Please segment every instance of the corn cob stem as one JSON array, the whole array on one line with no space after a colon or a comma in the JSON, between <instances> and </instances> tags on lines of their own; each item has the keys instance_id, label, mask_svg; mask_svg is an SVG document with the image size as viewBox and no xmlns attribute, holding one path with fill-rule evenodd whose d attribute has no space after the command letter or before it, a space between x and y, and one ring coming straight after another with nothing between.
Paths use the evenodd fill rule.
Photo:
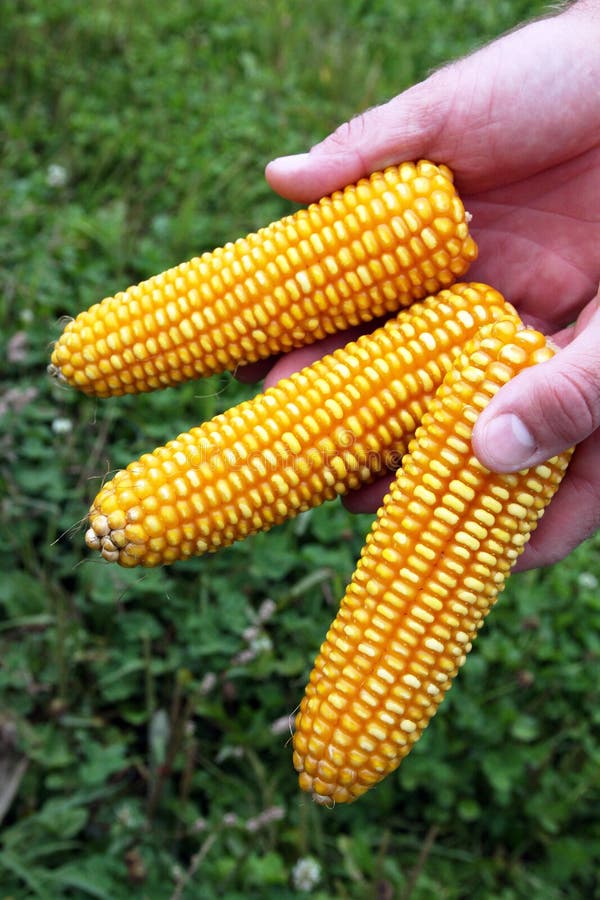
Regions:
<instances>
[{"instance_id":1,"label":"corn cob stem","mask_svg":"<svg viewBox=\"0 0 600 900\"><path fill-rule=\"evenodd\" d=\"M403 453L431 397L464 344L483 325L514 311L497 291L482 284L459 284L402 312L385 326L314 363L258 396L231 409L130 464L102 488L89 511L88 547L101 551L105 559L127 566L163 564L222 547L368 482Z\"/></svg>"},{"instance_id":2,"label":"corn cob stem","mask_svg":"<svg viewBox=\"0 0 600 900\"><path fill-rule=\"evenodd\" d=\"M103 397L153 390L235 367L312 342L334 332L396 310L452 284L476 257L476 246L468 231L467 217L446 167L423 161L391 167L243 238L171 269L98 303L69 323L53 349L49 372L88 394Z\"/></svg>"},{"instance_id":3,"label":"corn cob stem","mask_svg":"<svg viewBox=\"0 0 600 900\"><path fill-rule=\"evenodd\" d=\"M525 368L553 355L541 333L519 327L514 318L488 326L459 358L430 405L375 522L337 616L318 655L296 721L294 760L301 787L323 803L352 801L396 768L418 739L443 699L510 571L561 480L569 459L568 452L532 469L514 474L494 474L485 469L472 454L470 439L475 419L503 383Z\"/></svg>"}]
</instances>

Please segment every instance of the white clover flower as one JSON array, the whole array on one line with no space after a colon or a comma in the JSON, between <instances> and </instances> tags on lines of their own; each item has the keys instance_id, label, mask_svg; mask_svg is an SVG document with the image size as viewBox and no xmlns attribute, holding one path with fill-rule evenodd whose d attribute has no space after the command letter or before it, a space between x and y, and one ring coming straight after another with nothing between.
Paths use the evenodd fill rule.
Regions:
<instances>
[{"instance_id":1,"label":"white clover flower","mask_svg":"<svg viewBox=\"0 0 600 900\"><path fill-rule=\"evenodd\" d=\"M185 876L185 872L181 865L177 863L173 863L171 867L171 876L175 882L181 882Z\"/></svg>"},{"instance_id":2,"label":"white clover flower","mask_svg":"<svg viewBox=\"0 0 600 900\"><path fill-rule=\"evenodd\" d=\"M16 331L8 341L6 352L8 361L16 363L23 362L26 358L27 354L28 334L24 331Z\"/></svg>"},{"instance_id":3,"label":"white clover flower","mask_svg":"<svg viewBox=\"0 0 600 900\"><path fill-rule=\"evenodd\" d=\"M34 386L30 386L23 388L10 388L0 395L0 415L4 415L9 411L19 412L36 399L39 392Z\"/></svg>"},{"instance_id":4,"label":"white clover flower","mask_svg":"<svg viewBox=\"0 0 600 900\"><path fill-rule=\"evenodd\" d=\"M234 827L238 824L239 820L238 815L234 812L228 812L223 815L222 819L222 823L224 827L230 828Z\"/></svg>"},{"instance_id":5,"label":"white clover flower","mask_svg":"<svg viewBox=\"0 0 600 900\"><path fill-rule=\"evenodd\" d=\"M259 628L255 625L251 625L246 628L243 632L243 637L246 642L250 644L257 639L260 633Z\"/></svg>"},{"instance_id":6,"label":"white clover flower","mask_svg":"<svg viewBox=\"0 0 600 900\"><path fill-rule=\"evenodd\" d=\"M49 187L56 188L64 187L68 181L68 172L66 168L59 164L50 164L47 169L46 174L46 181Z\"/></svg>"},{"instance_id":7,"label":"white clover flower","mask_svg":"<svg viewBox=\"0 0 600 900\"><path fill-rule=\"evenodd\" d=\"M258 618L261 623L264 623L272 617L276 611L276 602L270 598L266 598L261 604L258 610Z\"/></svg>"},{"instance_id":8,"label":"white clover flower","mask_svg":"<svg viewBox=\"0 0 600 900\"><path fill-rule=\"evenodd\" d=\"M130 827L133 823L133 818L131 810L129 806L125 805L119 808L116 814L117 821L124 827Z\"/></svg>"},{"instance_id":9,"label":"white clover flower","mask_svg":"<svg viewBox=\"0 0 600 900\"><path fill-rule=\"evenodd\" d=\"M214 672L210 671L206 672L201 681L199 686L199 690L200 694L204 696L210 693L216 687L218 682L217 676Z\"/></svg>"},{"instance_id":10,"label":"white clover flower","mask_svg":"<svg viewBox=\"0 0 600 900\"><path fill-rule=\"evenodd\" d=\"M71 420L65 417L56 417L52 422L51 427L53 432L57 435L63 435L72 432L73 424Z\"/></svg>"},{"instance_id":11,"label":"white clover flower","mask_svg":"<svg viewBox=\"0 0 600 900\"><path fill-rule=\"evenodd\" d=\"M229 759L241 759L244 755L244 748L241 746L225 745L218 751L216 759L217 764Z\"/></svg>"},{"instance_id":12,"label":"white clover flower","mask_svg":"<svg viewBox=\"0 0 600 900\"><path fill-rule=\"evenodd\" d=\"M597 576L590 572L582 572L578 577L577 581L580 588L585 589L593 590L598 588L599 582Z\"/></svg>"},{"instance_id":13,"label":"white clover flower","mask_svg":"<svg viewBox=\"0 0 600 900\"><path fill-rule=\"evenodd\" d=\"M321 878L321 868L318 862L312 857L305 857L299 859L293 867L291 875L294 888L299 891L308 892L312 890L319 882Z\"/></svg>"},{"instance_id":14,"label":"white clover flower","mask_svg":"<svg viewBox=\"0 0 600 900\"><path fill-rule=\"evenodd\" d=\"M250 648L256 657L262 653L269 652L272 648L272 641L268 634L260 634L250 642Z\"/></svg>"},{"instance_id":15,"label":"white clover flower","mask_svg":"<svg viewBox=\"0 0 600 900\"><path fill-rule=\"evenodd\" d=\"M256 652L251 648L246 648L234 656L231 660L233 664L238 665L245 665L253 661L256 657Z\"/></svg>"}]
</instances>

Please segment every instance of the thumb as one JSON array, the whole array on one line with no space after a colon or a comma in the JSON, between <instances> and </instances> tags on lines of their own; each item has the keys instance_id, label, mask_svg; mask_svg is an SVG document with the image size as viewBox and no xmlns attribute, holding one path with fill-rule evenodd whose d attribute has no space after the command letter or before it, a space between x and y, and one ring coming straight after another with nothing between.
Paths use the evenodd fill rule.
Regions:
<instances>
[{"instance_id":1,"label":"thumb","mask_svg":"<svg viewBox=\"0 0 600 900\"><path fill-rule=\"evenodd\" d=\"M481 463L493 471L511 472L539 464L590 436L600 426L600 292L581 316L587 319L584 329L574 328L575 337L550 360L523 371L503 387L480 415L473 431L473 448Z\"/></svg>"}]
</instances>

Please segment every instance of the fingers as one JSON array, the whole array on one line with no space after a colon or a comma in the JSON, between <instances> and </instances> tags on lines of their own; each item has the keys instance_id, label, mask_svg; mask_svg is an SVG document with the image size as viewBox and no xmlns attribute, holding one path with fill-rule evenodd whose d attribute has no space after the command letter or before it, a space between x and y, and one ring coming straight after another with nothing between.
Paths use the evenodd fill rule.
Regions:
<instances>
[{"instance_id":1,"label":"fingers","mask_svg":"<svg viewBox=\"0 0 600 900\"><path fill-rule=\"evenodd\" d=\"M596 432L576 448L563 483L545 513L515 567L515 572L552 564L564 558L581 543L593 534L600 526L600 431Z\"/></svg>"},{"instance_id":2,"label":"fingers","mask_svg":"<svg viewBox=\"0 0 600 900\"><path fill-rule=\"evenodd\" d=\"M462 195L510 184L584 152L598 141L597 127L589 124L599 122L600 95L597 89L600 65L595 43L590 38L590 31L597 21L563 14L530 23L440 70L388 102L367 111L344 124L306 153L274 159L267 167L266 176L271 186L284 197L304 203L317 199L386 165L423 157L448 164L454 170ZM565 110L569 110L568 128L565 128Z\"/></svg>"},{"instance_id":3,"label":"fingers","mask_svg":"<svg viewBox=\"0 0 600 900\"><path fill-rule=\"evenodd\" d=\"M522 372L502 388L479 417L473 432L473 446L478 459L487 467L495 471L510 472L536 465L589 437L600 426L600 293L593 303L594 308L585 328L577 330L572 341L565 346L549 361Z\"/></svg>"},{"instance_id":4,"label":"fingers","mask_svg":"<svg viewBox=\"0 0 600 900\"><path fill-rule=\"evenodd\" d=\"M388 492L395 475L391 470L376 480L371 484L362 487L343 496L342 501L344 506L352 513L376 513L381 506L384 497Z\"/></svg>"},{"instance_id":5,"label":"fingers","mask_svg":"<svg viewBox=\"0 0 600 900\"><path fill-rule=\"evenodd\" d=\"M276 357L270 357L256 362L238 366L233 373L234 377L240 382L244 384L253 384L261 380L266 377L278 358Z\"/></svg>"},{"instance_id":6,"label":"fingers","mask_svg":"<svg viewBox=\"0 0 600 900\"><path fill-rule=\"evenodd\" d=\"M265 390L276 384L279 380L287 377L318 360L327 353L344 344L344 340L336 335L302 348L292 351L277 359L263 381Z\"/></svg>"},{"instance_id":7,"label":"fingers","mask_svg":"<svg viewBox=\"0 0 600 900\"><path fill-rule=\"evenodd\" d=\"M513 571L518 572L553 564L563 559L580 544L595 533L600 525L600 430L578 445L568 470L559 490L546 510L524 551L517 561ZM369 485L345 495L342 499L344 506L352 513L374 513L379 509L395 475L391 471Z\"/></svg>"},{"instance_id":8,"label":"fingers","mask_svg":"<svg viewBox=\"0 0 600 900\"><path fill-rule=\"evenodd\" d=\"M564 558L581 543L595 533L600 525L600 432L596 432L577 447L564 480L515 566L513 571L518 572L553 564ZM343 497L342 503L351 513L375 513L380 507L394 477L393 473L389 472L371 484Z\"/></svg>"},{"instance_id":9,"label":"fingers","mask_svg":"<svg viewBox=\"0 0 600 900\"><path fill-rule=\"evenodd\" d=\"M577 445L564 480L515 567L516 572L557 562L595 532L600 525L600 293L583 311L574 328L565 330L556 337L561 348L551 360L524 372L505 385L479 417L474 429L473 446L480 461L492 470L510 472L538 464L573 445Z\"/></svg>"},{"instance_id":10,"label":"fingers","mask_svg":"<svg viewBox=\"0 0 600 900\"><path fill-rule=\"evenodd\" d=\"M583 310L575 326L557 336L562 349L549 361L522 373L504 387L481 414L474 430L473 448L481 462L491 470L511 472L541 463L571 446L577 445L565 479L516 566L517 571L550 564L562 559L600 527L600 291L595 299ZM391 474L344 498L344 503L351 512L374 512L380 505L392 478Z\"/></svg>"},{"instance_id":11,"label":"fingers","mask_svg":"<svg viewBox=\"0 0 600 900\"><path fill-rule=\"evenodd\" d=\"M344 123L334 132L306 153L274 159L266 168L266 178L273 189L284 196L298 202L308 202L319 198L376 170L403 160L432 155L438 134L443 130L452 94L452 83L434 76L384 104L373 108Z\"/></svg>"},{"instance_id":12,"label":"fingers","mask_svg":"<svg viewBox=\"0 0 600 900\"><path fill-rule=\"evenodd\" d=\"M272 367L266 376L264 384L265 388L272 386L281 378L288 377L295 372L307 366L351 342L359 338L362 334L374 332L386 319L377 318L366 323L338 332L307 346L290 352L278 358L275 362L271 361Z\"/></svg>"}]
</instances>

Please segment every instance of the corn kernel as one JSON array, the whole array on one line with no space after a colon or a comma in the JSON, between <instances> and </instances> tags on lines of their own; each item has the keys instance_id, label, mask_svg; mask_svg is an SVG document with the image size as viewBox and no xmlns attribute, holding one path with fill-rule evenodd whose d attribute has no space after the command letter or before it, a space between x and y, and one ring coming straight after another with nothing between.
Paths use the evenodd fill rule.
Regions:
<instances>
[{"instance_id":1,"label":"corn kernel","mask_svg":"<svg viewBox=\"0 0 600 900\"><path fill-rule=\"evenodd\" d=\"M228 369L319 340L335 329L341 329L398 309L447 286L464 273L478 253L448 171L423 161L379 172L311 206L232 243L173 268L100 302L70 321L53 349L50 371L89 394L100 397L151 390ZM432 206L427 194L435 195L438 208L454 208L456 218L430 222ZM377 185L383 175L388 187L382 196Z\"/></svg>"},{"instance_id":2,"label":"corn kernel","mask_svg":"<svg viewBox=\"0 0 600 900\"><path fill-rule=\"evenodd\" d=\"M482 470L472 453L462 410L483 381L504 384L504 373L494 381L498 358L511 369L511 377L536 361L540 342L511 318L482 328L482 332L457 359L424 416L369 535L358 566L317 660L296 720L295 745L304 746L320 716L319 706L336 687L321 667L320 658L337 639L336 623L351 615L355 626L345 632L347 638L342 654L348 666L356 658L376 620L386 622L371 669L365 669L354 693L345 694L338 714L357 724L345 749L348 759L355 759L354 781L347 768L329 769L329 797L336 802L351 802L397 767L428 724L469 651L481 625L542 512L560 483L570 452L546 464L546 470L504 475ZM297 750L293 757L302 789L315 794L310 775L318 761ZM393 681L379 677L360 716L356 713L361 684L372 684L371 674L383 669L393 675ZM420 546L434 548L443 532L443 549L424 567L425 556L415 553L415 531ZM368 750L361 759L354 748L364 748L367 735ZM414 519L412 533L404 527Z\"/></svg>"},{"instance_id":3,"label":"corn kernel","mask_svg":"<svg viewBox=\"0 0 600 900\"><path fill-rule=\"evenodd\" d=\"M423 416L428 400L464 343L474 335L481 321L493 321L506 314L506 304L498 293L483 285L457 285L402 312L386 325L316 362L265 392L201 425L133 463L105 485L90 510L92 532L85 537L90 547L110 555L111 562L127 557L127 565L159 565L186 556L223 547L370 480L384 469L388 451L401 453L407 446L417 420ZM456 512L435 506L435 491L444 481L434 473L416 492L413 520L405 516L403 533L421 533L423 520L432 508L443 527L453 527L466 501L449 493ZM446 366L438 365L435 382L429 374L432 351L429 339L419 339L434 329L446 347ZM432 540L415 546L414 574L440 551ZM135 520L136 539L115 550L111 531ZM481 309L479 317L466 316L464 325L456 325L460 313L476 306ZM474 491L463 478L455 491L470 499ZM173 538L179 533L188 544L180 554ZM397 567L397 558L390 547L382 559ZM169 529L170 538L161 551L155 541ZM404 348L403 335L409 336L412 351L407 356L400 352ZM389 579L389 570L383 567L379 580ZM391 391L389 384L402 384L403 391ZM135 555L129 554L129 543L136 545ZM143 531L148 536L145 544L139 540ZM378 590L376 580L366 590ZM148 557L138 548L147 546Z\"/></svg>"}]
</instances>

